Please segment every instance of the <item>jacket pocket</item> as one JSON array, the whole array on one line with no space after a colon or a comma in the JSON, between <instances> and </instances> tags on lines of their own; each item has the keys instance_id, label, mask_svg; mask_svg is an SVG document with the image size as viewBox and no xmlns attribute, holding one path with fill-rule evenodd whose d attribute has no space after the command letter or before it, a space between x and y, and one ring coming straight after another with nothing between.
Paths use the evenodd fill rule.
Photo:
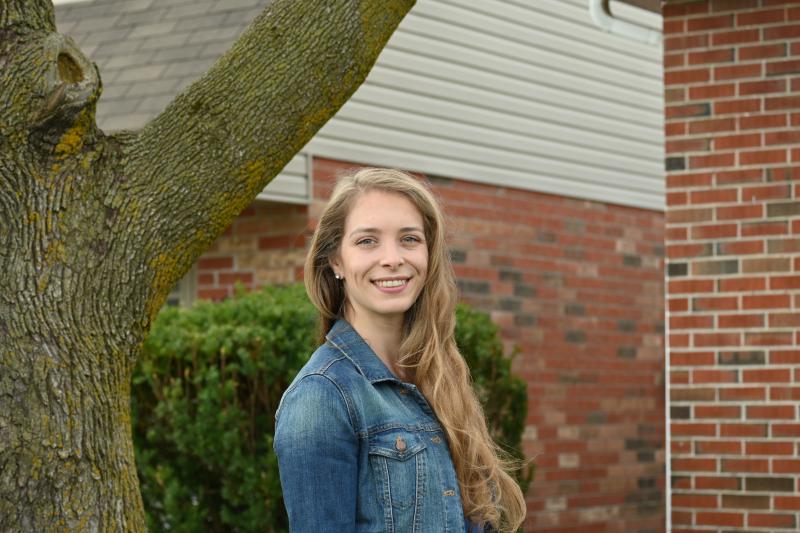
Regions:
<instances>
[{"instance_id":1,"label":"jacket pocket","mask_svg":"<svg viewBox=\"0 0 800 533\"><path fill-rule=\"evenodd\" d=\"M371 436L369 440L369 461L376 479L379 498L386 508L406 509L418 504L423 496L426 483L426 441L418 434L402 429L391 429Z\"/></svg>"}]
</instances>

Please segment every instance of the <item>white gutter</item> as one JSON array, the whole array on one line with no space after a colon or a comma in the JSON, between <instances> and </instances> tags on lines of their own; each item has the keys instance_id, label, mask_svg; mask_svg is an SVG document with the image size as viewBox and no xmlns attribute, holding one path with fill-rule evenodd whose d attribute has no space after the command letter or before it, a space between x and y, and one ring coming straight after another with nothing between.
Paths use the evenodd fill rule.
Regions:
<instances>
[{"instance_id":1,"label":"white gutter","mask_svg":"<svg viewBox=\"0 0 800 533\"><path fill-rule=\"evenodd\" d=\"M662 39L662 35L659 31L616 18L611 14L609 4L610 0L589 0L589 9L590 15L594 23L604 31L626 37L631 39L649 44L655 45L660 43Z\"/></svg>"}]
</instances>

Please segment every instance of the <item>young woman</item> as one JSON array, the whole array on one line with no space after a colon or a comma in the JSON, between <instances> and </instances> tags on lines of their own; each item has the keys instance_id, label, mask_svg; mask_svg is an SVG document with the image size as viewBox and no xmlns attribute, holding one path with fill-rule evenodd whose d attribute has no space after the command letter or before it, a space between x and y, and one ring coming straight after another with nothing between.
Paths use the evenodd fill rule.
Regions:
<instances>
[{"instance_id":1,"label":"young woman","mask_svg":"<svg viewBox=\"0 0 800 533\"><path fill-rule=\"evenodd\" d=\"M446 247L442 212L430 191L411 175L391 169L366 169L340 180L319 220L305 265L306 290L321 314L321 345L285 392L278 410L274 443L291 531L300 533L347 532L430 533L476 531L516 531L525 516L525 499L488 433L482 410L473 392L469 372L454 340L456 287Z\"/></svg>"}]
</instances>

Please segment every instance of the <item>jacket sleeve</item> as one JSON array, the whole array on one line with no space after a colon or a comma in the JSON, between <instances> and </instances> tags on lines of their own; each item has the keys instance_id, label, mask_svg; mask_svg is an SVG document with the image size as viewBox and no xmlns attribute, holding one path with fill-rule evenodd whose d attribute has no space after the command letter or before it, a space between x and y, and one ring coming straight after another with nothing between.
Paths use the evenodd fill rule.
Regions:
<instances>
[{"instance_id":1,"label":"jacket sleeve","mask_svg":"<svg viewBox=\"0 0 800 533\"><path fill-rule=\"evenodd\" d=\"M313 374L304 377L286 392L277 412L274 447L278 460L281 484L292 533L317 533L355 531L357 486L358 440L343 394L335 384L325 376Z\"/></svg>"}]
</instances>

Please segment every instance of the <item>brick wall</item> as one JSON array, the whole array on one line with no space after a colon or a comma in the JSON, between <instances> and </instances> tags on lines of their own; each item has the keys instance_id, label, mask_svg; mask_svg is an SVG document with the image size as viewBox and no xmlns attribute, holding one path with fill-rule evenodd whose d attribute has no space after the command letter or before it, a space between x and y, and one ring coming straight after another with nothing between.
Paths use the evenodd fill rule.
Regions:
<instances>
[{"instance_id":1,"label":"brick wall","mask_svg":"<svg viewBox=\"0 0 800 533\"><path fill-rule=\"evenodd\" d=\"M529 515L525 532L655 532L664 530L664 500L663 217L661 213L448 179L431 177L432 187L442 200L449 219L450 244L462 299L487 311L502 330L507 345L521 348L514 369L528 381L529 412L525 443L526 455L536 458L537 477L528 494ZM314 159L314 202L310 209L312 221L323 207L336 175L354 167L339 161Z\"/></svg>"},{"instance_id":2,"label":"brick wall","mask_svg":"<svg viewBox=\"0 0 800 533\"><path fill-rule=\"evenodd\" d=\"M305 206L257 201L243 211L230 227L196 263L197 298L217 300L232 296L237 282L246 289L252 289L274 283L287 283L302 280L302 267L305 257L305 235L309 209Z\"/></svg>"},{"instance_id":3,"label":"brick wall","mask_svg":"<svg viewBox=\"0 0 800 533\"><path fill-rule=\"evenodd\" d=\"M800 529L800 423L799 419L800 381L800 255L800 96L800 2L766 0L668 2L664 9L667 178L667 231L671 440L671 498L673 531L771 531Z\"/></svg>"}]
</instances>

